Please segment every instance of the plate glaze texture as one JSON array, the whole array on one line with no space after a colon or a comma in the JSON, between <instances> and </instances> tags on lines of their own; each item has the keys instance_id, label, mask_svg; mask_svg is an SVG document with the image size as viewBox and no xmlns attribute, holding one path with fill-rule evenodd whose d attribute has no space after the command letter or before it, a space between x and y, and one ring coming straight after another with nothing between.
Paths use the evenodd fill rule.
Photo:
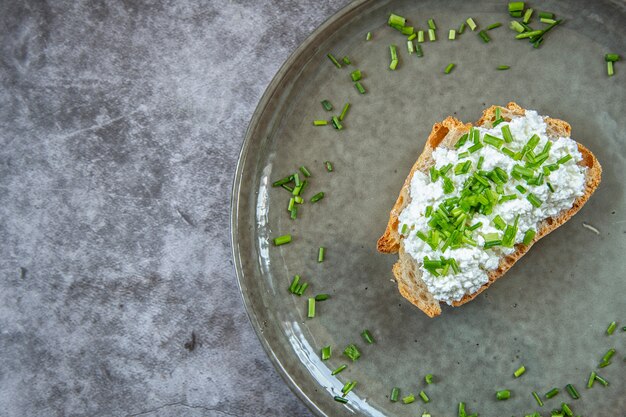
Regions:
<instances>
[{"instance_id":1,"label":"plate glaze texture","mask_svg":"<svg viewBox=\"0 0 626 417\"><path fill-rule=\"evenodd\" d=\"M606 75L605 52L626 52L626 2L547 1L527 3L536 10L550 10L566 22L549 33L540 49L535 49L526 41L515 41L504 1L355 1L317 29L281 68L261 101L249 127L236 173L232 204L233 255L244 302L264 348L290 387L319 416L419 416L426 410L433 416L455 417L460 400L482 417L520 416L538 411L545 416L565 400L578 416L622 416L626 411L626 331L626 281L625 276L626 230L624 172L626 153L625 121L626 63L617 62L613 78ZM476 121L485 107L512 102L571 123L573 138L588 147L603 165L603 182L584 208L566 224L539 242L504 277L474 301L460 308L445 307L442 316L431 320L399 295L391 270L396 257L376 253L376 241L385 228L389 213L408 171L422 149L432 125L450 114L464 121ZM392 10L423 30L429 17L437 23L437 41L421 43L424 57L407 54L405 37L385 24ZM295 171L304 164L312 173L297 219L292 221L286 209L290 193L271 183ZM476 33L468 30L451 42L446 35L471 15L481 28L499 21L503 26L488 32L492 42L483 43ZM311 123L339 113L346 102L352 103L341 130ZM287 289L295 273L310 285L303 297L292 296ZM307 297L320 293L330 293L331 299L316 304L316 317L307 319ZM359 382L344 405L332 400L348 380ZM412 405L388 400L393 386L401 387L401 397L413 393L418 398ZM534 390L542 396L554 386L562 391L540 408L530 394ZM367 94L359 94L350 81L350 71L360 68ZM595 369L611 383L586 389L587 376ZM397 44L401 60L396 71L389 71L389 44ZM353 63L338 70L325 56L329 51L339 58L348 55ZM351 342L363 353L358 361L352 362L340 353ZM611 366L597 370L601 357L611 347L618 349ZM292 243L275 248L272 238L292 234ZM572 401L564 385L573 383L582 397ZM496 390L511 389L510 400L496 401ZM368 346L359 335L367 327L376 341ZM332 345L332 358L321 361L320 348ZM620 325L612 336L606 335L607 324L615 319ZM326 197L313 205L307 199L322 190ZM513 378L513 371L523 364L527 370L521 378ZM326 247L325 262L317 263L318 247ZM329 113L319 103L326 98L336 107ZM344 362L349 367L334 377L330 372ZM423 379L426 373L435 374L434 384L426 385ZM426 405L417 395L423 389L431 399ZM449 75L443 72L449 62L457 65ZM323 162L333 162L334 172L327 172ZM510 65L509 71L496 71L498 65ZM598 234L583 225L593 225Z\"/></svg>"}]
</instances>

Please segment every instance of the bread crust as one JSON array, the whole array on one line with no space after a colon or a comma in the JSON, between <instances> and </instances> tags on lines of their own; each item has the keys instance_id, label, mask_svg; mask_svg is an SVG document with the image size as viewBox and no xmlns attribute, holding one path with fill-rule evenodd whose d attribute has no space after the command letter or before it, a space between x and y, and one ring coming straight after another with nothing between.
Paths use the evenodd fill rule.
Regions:
<instances>
[{"instance_id":1,"label":"bread crust","mask_svg":"<svg viewBox=\"0 0 626 417\"><path fill-rule=\"evenodd\" d=\"M403 250L402 240L398 232L399 215L410 201L409 189L413 175L418 170L426 173L433 164L432 153L437 146L452 147L460 137L472 127L471 123L464 124L455 118L450 117L434 125L426 142L424 149L411 169L401 189L398 197L391 211L386 230L377 243L377 250L383 253L399 253L399 260L394 265L393 270L401 295L419 308L430 317L438 316L441 312L440 303L431 295L421 277L421 272L416 261ZM578 148L583 157L580 164L588 168L586 176L585 191L583 195L575 200L571 208L562 212L557 216L545 219L541 224L533 240L529 245L517 244L513 253L500 259L498 268L489 272L488 281L475 292L464 296L461 300L453 302L452 306L460 306L472 300L501 277L539 240L563 224L579 211L592 195L600 183L602 170L601 166L592 152L579 143ZM545 120L548 127L548 135L555 137L569 137L571 133L571 126L565 121L548 117ZM501 115L505 120L524 115L526 111L515 103L511 102L505 107L500 107ZM492 106L484 111L476 126L491 126L495 119L496 106Z\"/></svg>"}]
</instances>

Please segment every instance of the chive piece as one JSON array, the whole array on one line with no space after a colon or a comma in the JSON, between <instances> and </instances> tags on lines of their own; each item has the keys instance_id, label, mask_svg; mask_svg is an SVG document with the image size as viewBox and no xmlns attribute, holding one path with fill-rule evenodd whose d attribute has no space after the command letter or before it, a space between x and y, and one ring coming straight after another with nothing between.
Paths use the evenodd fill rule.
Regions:
<instances>
[{"instance_id":1,"label":"chive piece","mask_svg":"<svg viewBox=\"0 0 626 417\"><path fill-rule=\"evenodd\" d=\"M310 171L304 166L301 166L299 169L305 177L310 177L311 175Z\"/></svg>"},{"instance_id":2,"label":"chive piece","mask_svg":"<svg viewBox=\"0 0 626 417\"><path fill-rule=\"evenodd\" d=\"M620 60L620 56L619 54L611 53L607 53L609 54L605 54L605 61L608 62L616 62Z\"/></svg>"},{"instance_id":3,"label":"chive piece","mask_svg":"<svg viewBox=\"0 0 626 417\"><path fill-rule=\"evenodd\" d=\"M331 372L331 376L332 374L333 376L338 374L347 368L347 365L343 364Z\"/></svg>"},{"instance_id":4,"label":"chive piece","mask_svg":"<svg viewBox=\"0 0 626 417\"><path fill-rule=\"evenodd\" d=\"M502 244L502 241L499 239L496 239L492 240L486 240L484 245L484 249L488 249L493 247L498 246Z\"/></svg>"},{"instance_id":5,"label":"chive piece","mask_svg":"<svg viewBox=\"0 0 626 417\"><path fill-rule=\"evenodd\" d=\"M545 394L545 397L549 399L557 395L559 392L558 388L553 388Z\"/></svg>"},{"instance_id":6,"label":"chive piece","mask_svg":"<svg viewBox=\"0 0 626 417\"><path fill-rule=\"evenodd\" d=\"M347 399L340 396L334 396L334 400L338 402L343 403L343 404L348 403L348 401Z\"/></svg>"},{"instance_id":7,"label":"chive piece","mask_svg":"<svg viewBox=\"0 0 626 417\"><path fill-rule=\"evenodd\" d=\"M518 12L523 10L524 8L524 2L518 1L516 2L509 2L508 7L509 12Z\"/></svg>"},{"instance_id":8,"label":"chive piece","mask_svg":"<svg viewBox=\"0 0 626 417\"><path fill-rule=\"evenodd\" d=\"M417 58L418 57L423 57L423 52L420 45L418 44L415 49Z\"/></svg>"},{"instance_id":9,"label":"chive piece","mask_svg":"<svg viewBox=\"0 0 626 417\"><path fill-rule=\"evenodd\" d=\"M491 40L487 33L483 30L482 30L478 32L479 37L483 40L483 42L487 43Z\"/></svg>"},{"instance_id":10,"label":"chive piece","mask_svg":"<svg viewBox=\"0 0 626 417\"><path fill-rule=\"evenodd\" d=\"M467 19L466 20L467 24L473 32L475 30L477 26L473 19L471 17Z\"/></svg>"},{"instance_id":11,"label":"chive piece","mask_svg":"<svg viewBox=\"0 0 626 417\"><path fill-rule=\"evenodd\" d=\"M610 62L607 62L607 72L608 76L613 76L614 74L614 66L612 61L608 61Z\"/></svg>"},{"instance_id":12,"label":"chive piece","mask_svg":"<svg viewBox=\"0 0 626 417\"><path fill-rule=\"evenodd\" d=\"M292 197L290 198L288 206L287 211L291 212L292 210L295 206L296 201L296 197L299 197L301 199L300 195L295 197Z\"/></svg>"},{"instance_id":13,"label":"chive piece","mask_svg":"<svg viewBox=\"0 0 626 417\"><path fill-rule=\"evenodd\" d=\"M408 40L407 43L407 49L409 54L413 54L415 51L415 47L414 43L410 40Z\"/></svg>"},{"instance_id":14,"label":"chive piece","mask_svg":"<svg viewBox=\"0 0 626 417\"><path fill-rule=\"evenodd\" d=\"M388 67L392 70L395 70L398 64L397 47L397 46L393 44L389 46L391 58L390 66Z\"/></svg>"},{"instance_id":15,"label":"chive piece","mask_svg":"<svg viewBox=\"0 0 626 417\"><path fill-rule=\"evenodd\" d=\"M410 35L407 39L408 41L412 41L417 37L417 33L415 31L414 33Z\"/></svg>"},{"instance_id":16,"label":"chive piece","mask_svg":"<svg viewBox=\"0 0 626 417\"><path fill-rule=\"evenodd\" d=\"M324 198L324 192L320 192L316 194L310 199L311 204L312 203L315 203Z\"/></svg>"},{"instance_id":17,"label":"chive piece","mask_svg":"<svg viewBox=\"0 0 626 417\"><path fill-rule=\"evenodd\" d=\"M324 360L328 360L331 356L331 347L329 344L328 346L324 346L321 350L321 359Z\"/></svg>"},{"instance_id":18,"label":"chive piece","mask_svg":"<svg viewBox=\"0 0 626 417\"><path fill-rule=\"evenodd\" d=\"M288 176L279 180L275 181L272 185L274 187L280 186L288 183L294 180L294 176L293 175L289 175L291 176Z\"/></svg>"},{"instance_id":19,"label":"chive piece","mask_svg":"<svg viewBox=\"0 0 626 417\"><path fill-rule=\"evenodd\" d=\"M398 26L402 27L406 25L406 18L402 17L402 16L391 13L388 20L388 25L394 27Z\"/></svg>"},{"instance_id":20,"label":"chive piece","mask_svg":"<svg viewBox=\"0 0 626 417\"><path fill-rule=\"evenodd\" d=\"M434 42L432 41L436 41L436 34L434 29L429 29L428 31L429 41Z\"/></svg>"},{"instance_id":21,"label":"chive piece","mask_svg":"<svg viewBox=\"0 0 626 417\"><path fill-rule=\"evenodd\" d=\"M561 408L568 417L572 417L573 415L573 413L568 404L564 402L561 403Z\"/></svg>"},{"instance_id":22,"label":"chive piece","mask_svg":"<svg viewBox=\"0 0 626 417\"><path fill-rule=\"evenodd\" d=\"M370 41L372 37L372 36L371 32L368 32L366 36L366 41Z\"/></svg>"},{"instance_id":23,"label":"chive piece","mask_svg":"<svg viewBox=\"0 0 626 417\"><path fill-rule=\"evenodd\" d=\"M557 22L553 19L549 18L540 18L540 22L542 23L549 24L553 24Z\"/></svg>"},{"instance_id":24,"label":"chive piece","mask_svg":"<svg viewBox=\"0 0 626 417\"><path fill-rule=\"evenodd\" d=\"M365 94L366 92L365 88L363 87L361 83L357 81L357 82L354 83L355 88L359 91L360 94Z\"/></svg>"},{"instance_id":25,"label":"chive piece","mask_svg":"<svg viewBox=\"0 0 626 417\"><path fill-rule=\"evenodd\" d=\"M535 230L531 229L530 229L526 231L523 238L523 244L526 245L530 245L532 242L536 234Z\"/></svg>"},{"instance_id":26,"label":"chive piece","mask_svg":"<svg viewBox=\"0 0 626 417\"><path fill-rule=\"evenodd\" d=\"M527 190L521 185L517 185L516 188L519 192L523 194L527 192Z\"/></svg>"},{"instance_id":27,"label":"chive piece","mask_svg":"<svg viewBox=\"0 0 626 417\"><path fill-rule=\"evenodd\" d=\"M595 381L596 373L595 371L592 371L588 379L587 386L587 388L592 388L594 381Z\"/></svg>"},{"instance_id":28,"label":"chive piece","mask_svg":"<svg viewBox=\"0 0 626 417\"><path fill-rule=\"evenodd\" d=\"M479 150L484 146L481 142L475 144L469 148L468 147L468 152L473 153Z\"/></svg>"},{"instance_id":29,"label":"chive piece","mask_svg":"<svg viewBox=\"0 0 626 417\"><path fill-rule=\"evenodd\" d=\"M444 73L446 74L448 74L452 71L455 66L455 64L454 63L451 63L445 68Z\"/></svg>"},{"instance_id":30,"label":"chive piece","mask_svg":"<svg viewBox=\"0 0 626 417\"><path fill-rule=\"evenodd\" d=\"M342 59L345 64L347 65L351 65L351 62L348 56L344 56Z\"/></svg>"},{"instance_id":31,"label":"chive piece","mask_svg":"<svg viewBox=\"0 0 626 417\"><path fill-rule=\"evenodd\" d=\"M460 137L454 146L457 149L463 146L466 142L469 136L466 132L465 134Z\"/></svg>"},{"instance_id":32,"label":"chive piece","mask_svg":"<svg viewBox=\"0 0 626 417\"><path fill-rule=\"evenodd\" d=\"M315 298L309 298L308 301L308 318L314 318L315 316Z\"/></svg>"},{"instance_id":33,"label":"chive piece","mask_svg":"<svg viewBox=\"0 0 626 417\"><path fill-rule=\"evenodd\" d=\"M343 129L343 125L340 122L339 118L336 116L332 116L332 117L331 121L334 128L338 130L339 130Z\"/></svg>"},{"instance_id":34,"label":"chive piece","mask_svg":"<svg viewBox=\"0 0 626 417\"><path fill-rule=\"evenodd\" d=\"M538 208L539 207L542 205L542 201L533 194L531 193L529 193L526 198L533 206Z\"/></svg>"},{"instance_id":35,"label":"chive piece","mask_svg":"<svg viewBox=\"0 0 626 417\"><path fill-rule=\"evenodd\" d=\"M331 61L337 68L342 68L342 66L337 60L332 53L328 53L327 56Z\"/></svg>"},{"instance_id":36,"label":"chive piece","mask_svg":"<svg viewBox=\"0 0 626 417\"><path fill-rule=\"evenodd\" d=\"M451 40L455 40L456 38L456 30L452 29L450 29L448 39Z\"/></svg>"},{"instance_id":37,"label":"chive piece","mask_svg":"<svg viewBox=\"0 0 626 417\"><path fill-rule=\"evenodd\" d=\"M326 120L314 120L313 123L314 126L324 126L328 124L328 121Z\"/></svg>"},{"instance_id":38,"label":"chive piece","mask_svg":"<svg viewBox=\"0 0 626 417\"><path fill-rule=\"evenodd\" d=\"M342 397L344 397L356 386L357 382L355 381L349 381L345 383L342 389L342 393L343 393Z\"/></svg>"},{"instance_id":39,"label":"chive piece","mask_svg":"<svg viewBox=\"0 0 626 417\"><path fill-rule=\"evenodd\" d=\"M320 263L324 261L325 252L325 248L324 247L320 247L318 251L318 263Z\"/></svg>"},{"instance_id":40,"label":"chive piece","mask_svg":"<svg viewBox=\"0 0 626 417\"><path fill-rule=\"evenodd\" d=\"M274 245L279 246L285 244L290 243L292 239L292 236L289 234L281 236L280 236L276 238L273 240L274 244Z\"/></svg>"},{"instance_id":41,"label":"chive piece","mask_svg":"<svg viewBox=\"0 0 626 417\"><path fill-rule=\"evenodd\" d=\"M405 26L400 29L400 30L403 35L412 35L414 32L414 27L410 26Z\"/></svg>"},{"instance_id":42,"label":"chive piece","mask_svg":"<svg viewBox=\"0 0 626 417\"><path fill-rule=\"evenodd\" d=\"M424 41L424 32L425 31L421 30L419 31L418 32L417 42L419 43L423 43Z\"/></svg>"},{"instance_id":43,"label":"chive piece","mask_svg":"<svg viewBox=\"0 0 626 417\"><path fill-rule=\"evenodd\" d=\"M511 21L509 25L509 28L519 33L525 32L524 31L525 29L523 25L516 21Z\"/></svg>"},{"instance_id":44,"label":"chive piece","mask_svg":"<svg viewBox=\"0 0 626 417\"><path fill-rule=\"evenodd\" d=\"M500 149L504 143L504 140L500 138L493 136L489 134L485 134L483 141L485 143L491 145L497 149Z\"/></svg>"},{"instance_id":45,"label":"chive piece","mask_svg":"<svg viewBox=\"0 0 626 417\"><path fill-rule=\"evenodd\" d=\"M414 402L415 400L415 396L412 394L409 395L402 398L402 402L405 404L409 404Z\"/></svg>"},{"instance_id":46,"label":"chive piece","mask_svg":"<svg viewBox=\"0 0 626 417\"><path fill-rule=\"evenodd\" d=\"M481 169L484 162L484 157L482 156L480 156L478 161L477 162L477 169L479 170Z\"/></svg>"},{"instance_id":47,"label":"chive piece","mask_svg":"<svg viewBox=\"0 0 626 417\"><path fill-rule=\"evenodd\" d=\"M609 385L608 381L607 381L599 375L597 373L595 376L595 380L596 380L600 383L605 386L607 386Z\"/></svg>"},{"instance_id":48,"label":"chive piece","mask_svg":"<svg viewBox=\"0 0 626 417\"><path fill-rule=\"evenodd\" d=\"M325 165L328 172L332 172L333 170L333 166L331 162L329 161L325 161Z\"/></svg>"},{"instance_id":49,"label":"chive piece","mask_svg":"<svg viewBox=\"0 0 626 417\"><path fill-rule=\"evenodd\" d=\"M430 217L431 213L432 215L433 207L431 206L427 206L425 210L425 217Z\"/></svg>"},{"instance_id":50,"label":"chive piece","mask_svg":"<svg viewBox=\"0 0 626 417\"><path fill-rule=\"evenodd\" d=\"M577 391L572 384L567 384L566 387L566 389L571 397L573 398L571 399L579 399L580 397L579 393Z\"/></svg>"},{"instance_id":51,"label":"chive piece","mask_svg":"<svg viewBox=\"0 0 626 417\"><path fill-rule=\"evenodd\" d=\"M532 394L536 401L540 407L543 407L543 403L541 399L538 394L534 391L533 390Z\"/></svg>"},{"instance_id":52,"label":"chive piece","mask_svg":"<svg viewBox=\"0 0 626 417\"><path fill-rule=\"evenodd\" d=\"M331 297L327 294L318 294L315 296L315 300L318 301L324 301L329 299Z\"/></svg>"},{"instance_id":53,"label":"chive piece","mask_svg":"<svg viewBox=\"0 0 626 417\"><path fill-rule=\"evenodd\" d=\"M497 70L506 70L510 69L510 66L506 65L499 65L497 68Z\"/></svg>"},{"instance_id":54,"label":"chive piece","mask_svg":"<svg viewBox=\"0 0 626 417\"><path fill-rule=\"evenodd\" d=\"M289 288L289 291L294 294L296 293L296 289L298 286L300 280L300 276L298 275L294 275L294 278L293 278Z\"/></svg>"},{"instance_id":55,"label":"chive piece","mask_svg":"<svg viewBox=\"0 0 626 417\"><path fill-rule=\"evenodd\" d=\"M511 195L506 195L502 196L498 202L500 204L501 204L508 201L515 200L517 199L517 196L514 194L509 194Z\"/></svg>"},{"instance_id":56,"label":"chive piece","mask_svg":"<svg viewBox=\"0 0 626 417\"><path fill-rule=\"evenodd\" d=\"M501 130L504 140L506 143L510 143L513 142L513 137L511 133L509 125L503 125L501 128Z\"/></svg>"},{"instance_id":57,"label":"chive piece","mask_svg":"<svg viewBox=\"0 0 626 417\"><path fill-rule=\"evenodd\" d=\"M401 234L406 235L407 229L408 231L408 226L407 224L403 224L401 231Z\"/></svg>"},{"instance_id":58,"label":"chive piece","mask_svg":"<svg viewBox=\"0 0 626 417\"><path fill-rule=\"evenodd\" d=\"M541 35L545 32L542 30L535 30L528 32L520 33L514 37L517 39L525 39Z\"/></svg>"},{"instance_id":59,"label":"chive piece","mask_svg":"<svg viewBox=\"0 0 626 417\"><path fill-rule=\"evenodd\" d=\"M465 403L463 402L459 402L458 409L458 417L467 417L467 414L465 408Z\"/></svg>"},{"instance_id":60,"label":"chive piece","mask_svg":"<svg viewBox=\"0 0 626 417\"><path fill-rule=\"evenodd\" d=\"M344 349L343 353L348 357L354 361L358 360L361 354L356 345L352 344L350 344Z\"/></svg>"},{"instance_id":61,"label":"chive piece","mask_svg":"<svg viewBox=\"0 0 626 417\"><path fill-rule=\"evenodd\" d=\"M498 22L497 22L493 24L492 24L487 27L487 30L492 30L501 26L502 26L502 23Z\"/></svg>"},{"instance_id":62,"label":"chive piece","mask_svg":"<svg viewBox=\"0 0 626 417\"><path fill-rule=\"evenodd\" d=\"M361 335L365 341L369 344L373 344L374 342L373 336L372 336L370 331L366 329L362 331Z\"/></svg>"},{"instance_id":63,"label":"chive piece","mask_svg":"<svg viewBox=\"0 0 626 417\"><path fill-rule=\"evenodd\" d=\"M307 284L306 282L299 285L296 290L296 294L299 296L302 296L307 288L308 288L308 282Z\"/></svg>"},{"instance_id":64,"label":"chive piece","mask_svg":"<svg viewBox=\"0 0 626 417\"><path fill-rule=\"evenodd\" d=\"M514 377L517 378L524 374L526 370L525 366L523 365L522 364L514 373Z\"/></svg>"},{"instance_id":65,"label":"chive piece","mask_svg":"<svg viewBox=\"0 0 626 417\"><path fill-rule=\"evenodd\" d=\"M390 401L393 402L397 402L398 398L400 394L400 389L397 387L393 387L390 396Z\"/></svg>"},{"instance_id":66,"label":"chive piece","mask_svg":"<svg viewBox=\"0 0 626 417\"><path fill-rule=\"evenodd\" d=\"M533 9L531 8L530 8L526 10L523 16L523 23L528 24L531 18L533 13Z\"/></svg>"},{"instance_id":67,"label":"chive piece","mask_svg":"<svg viewBox=\"0 0 626 417\"><path fill-rule=\"evenodd\" d=\"M610 323L606 331L606 332L608 335L612 335L617 326L617 323L614 321Z\"/></svg>"},{"instance_id":68,"label":"chive piece","mask_svg":"<svg viewBox=\"0 0 626 417\"><path fill-rule=\"evenodd\" d=\"M572 159L572 157L569 153L558 160L557 161L556 163L559 164L563 164L567 162Z\"/></svg>"},{"instance_id":69,"label":"chive piece","mask_svg":"<svg viewBox=\"0 0 626 417\"><path fill-rule=\"evenodd\" d=\"M464 30L465 30L466 24L464 21L460 26L458 30L459 35L460 34L463 34Z\"/></svg>"},{"instance_id":70,"label":"chive piece","mask_svg":"<svg viewBox=\"0 0 626 417\"><path fill-rule=\"evenodd\" d=\"M436 30L436 25L434 19L430 18L429 20L428 18L428 27L433 30Z\"/></svg>"},{"instance_id":71,"label":"chive piece","mask_svg":"<svg viewBox=\"0 0 626 417\"><path fill-rule=\"evenodd\" d=\"M326 100L322 100L321 103L323 107L326 111L331 111L333 110L333 106L332 105L329 101L325 99Z\"/></svg>"},{"instance_id":72,"label":"chive piece","mask_svg":"<svg viewBox=\"0 0 626 417\"><path fill-rule=\"evenodd\" d=\"M352 71L350 75L353 82L359 81L362 77L362 75L361 71L357 69L357 70Z\"/></svg>"},{"instance_id":73,"label":"chive piece","mask_svg":"<svg viewBox=\"0 0 626 417\"><path fill-rule=\"evenodd\" d=\"M542 18L546 18L553 19L555 16L555 14L550 12L539 12L539 17Z\"/></svg>"},{"instance_id":74,"label":"chive piece","mask_svg":"<svg viewBox=\"0 0 626 417\"><path fill-rule=\"evenodd\" d=\"M350 107L350 103L346 103L344 106L340 115L339 118L340 121L343 121L348 112L348 111Z\"/></svg>"},{"instance_id":75,"label":"chive piece","mask_svg":"<svg viewBox=\"0 0 626 417\"><path fill-rule=\"evenodd\" d=\"M500 217L502 216L496 215L498 216L494 217L493 222L495 225L496 229L500 230L504 230L506 226L506 224L502 218Z\"/></svg>"},{"instance_id":76,"label":"chive piece","mask_svg":"<svg viewBox=\"0 0 626 417\"><path fill-rule=\"evenodd\" d=\"M497 400L501 400L500 401L509 399L511 395L511 392L508 390L502 390L496 392L496 396Z\"/></svg>"},{"instance_id":77,"label":"chive piece","mask_svg":"<svg viewBox=\"0 0 626 417\"><path fill-rule=\"evenodd\" d=\"M422 390L419 394L420 398L426 403L428 403L430 400L426 393Z\"/></svg>"}]
</instances>

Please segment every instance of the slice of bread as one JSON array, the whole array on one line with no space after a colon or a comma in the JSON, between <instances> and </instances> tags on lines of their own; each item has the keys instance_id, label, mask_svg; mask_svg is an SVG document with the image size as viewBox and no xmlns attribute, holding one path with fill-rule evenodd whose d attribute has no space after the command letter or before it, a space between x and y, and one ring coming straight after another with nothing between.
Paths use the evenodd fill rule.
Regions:
<instances>
[{"instance_id":1,"label":"slice of bread","mask_svg":"<svg viewBox=\"0 0 626 417\"><path fill-rule=\"evenodd\" d=\"M418 169L426 174L434 162L432 155L434 149L439 146L451 148L463 134L468 132L472 124L464 124L451 116L434 125L423 150L410 172L391 211L389 220L384 235L378 240L377 249L384 253L399 253L399 260L392 268L401 295L419 308L431 318L441 314L440 304L429 291L421 276L420 265L409 255L404 252L402 239L398 232L399 216L402 211L410 202L409 188L413 175ZM533 240L529 245L517 244L513 253L500 259L498 268L489 272L488 281L474 293L466 295L458 301L453 302L453 306L460 306L470 301L491 285L518 261L530 248L534 243L570 219L586 202L598 186L601 180L602 169L596 157L583 145L578 144L578 148L583 158L580 164L587 167L585 191L583 195L575 200L571 208L561 212L558 216L545 219L541 223ZM549 137L570 137L571 127L567 122L557 119L545 118ZM525 110L512 101L505 107L500 107L501 117L508 121L515 117L525 115ZM476 126L490 127L495 120L496 106L492 106L484 111Z\"/></svg>"}]
</instances>

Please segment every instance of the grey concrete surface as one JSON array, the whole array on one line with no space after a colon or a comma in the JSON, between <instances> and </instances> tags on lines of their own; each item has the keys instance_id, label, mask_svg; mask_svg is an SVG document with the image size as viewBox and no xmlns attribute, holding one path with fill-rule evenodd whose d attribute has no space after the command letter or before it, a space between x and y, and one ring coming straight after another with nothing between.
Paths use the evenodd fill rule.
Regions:
<instances>
[{"instance_id":1,"label":"grey concrete surface","mask_svg":"<svg viewBox=\"0 0 626 417\"><path fill-rule=\"evenodd\" d=\"M347 0L166 2L16 1L0 1L0 416L311 416L282 381L265 355L243 309L231 261L228 225L231 181L245 129L258 100L280 65L305 37L326 18L346 4Z\"/></svg>"}]
</instances>

